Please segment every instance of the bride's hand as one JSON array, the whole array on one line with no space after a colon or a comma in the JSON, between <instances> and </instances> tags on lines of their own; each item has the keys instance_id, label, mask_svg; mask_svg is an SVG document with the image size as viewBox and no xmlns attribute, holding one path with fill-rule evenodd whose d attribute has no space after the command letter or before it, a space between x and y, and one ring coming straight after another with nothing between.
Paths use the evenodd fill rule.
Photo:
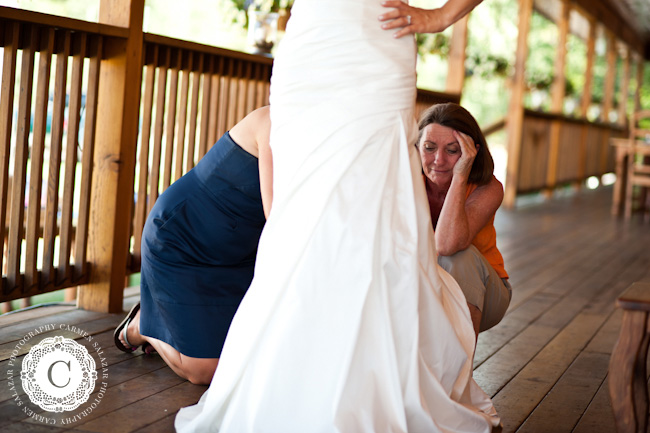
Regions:
<instances>
[{"instance_id":1,"label":"bride's hand","mask_svg":"<svg viewBox=\"0 0 650 433\"><path fill-rule=\"evenodd\" d=\"M416 8L408 5L399 0L387 0L381 3L386 8L392 8L379 16L379 21L383 22L382 28L386 30L399 29L394 35L395 39L409 34L420 33L434 33L442 31L450 25L449 21L443 12L441 8L431 9L426 9Z\"/></svg>"}]
</instances>

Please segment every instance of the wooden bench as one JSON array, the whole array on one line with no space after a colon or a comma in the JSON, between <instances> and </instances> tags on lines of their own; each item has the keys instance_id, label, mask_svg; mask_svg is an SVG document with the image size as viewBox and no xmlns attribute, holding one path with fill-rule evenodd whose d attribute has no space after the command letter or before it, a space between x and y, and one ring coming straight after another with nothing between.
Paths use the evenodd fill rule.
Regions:
<instances>
[{"instance_id":1,"label":"wooden bench","mask_svg":"<svg viewBox=\"0 0 650 433\"><path fill-rule=\"evenodd\" d=\"M622 324L618 340L615 346L610 359L608 380L611 402L618 432L632 433L645 432L648 424L648 398L646 365L650 338L650 282L635 282L618 297L616 305L623 309Z\"/></svg>"}]
</instances>

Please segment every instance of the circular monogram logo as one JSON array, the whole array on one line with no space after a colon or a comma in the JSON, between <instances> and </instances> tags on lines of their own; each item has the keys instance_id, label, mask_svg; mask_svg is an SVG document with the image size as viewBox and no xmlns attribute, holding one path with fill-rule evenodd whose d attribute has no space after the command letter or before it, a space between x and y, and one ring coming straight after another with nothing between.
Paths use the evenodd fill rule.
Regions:
<instances>
[{"instance_id":1,"label":"circular monogram logo","mask_svg":"<svg viewBox=\"0 0 650 433\"><path fill-rule=\"evenodd\" d=\"M72 411L87 401L94 389L97 376L95 361L86 348L71 339L57 336L44 339L30 349L29 353L24 358L22 364L21 379L23 388L31 401L46 411L55 412Z\"/></svg>"}]
</instances>

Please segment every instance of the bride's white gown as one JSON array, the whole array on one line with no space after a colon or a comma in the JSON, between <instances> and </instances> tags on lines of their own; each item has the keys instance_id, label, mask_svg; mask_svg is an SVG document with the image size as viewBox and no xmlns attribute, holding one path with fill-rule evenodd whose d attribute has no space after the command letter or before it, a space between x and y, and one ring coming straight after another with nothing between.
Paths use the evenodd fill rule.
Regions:
<instances>
[{"instance_id":1,"label":"bride's white gown","mask_svg":"<svg viewBox=\"0 0 650 433\"><path fill-rule=\"evenodd\" d=\"M490 400L471 378L474 335L465 299L456 282L438 266L419 157L413 145L418 136L413 112L416 88L414 38L394 39L392 31L383 31L377 18L384 11L379 0L297 0L274 66L271 88L272 147L274 158L274 203L260 242L254 280L233 321L212 384L197 405L182 409L176 417L176 429L181 432L201 431L290 433L343 432L489 432L499 421Z\"/></svg>"}]
</instances>

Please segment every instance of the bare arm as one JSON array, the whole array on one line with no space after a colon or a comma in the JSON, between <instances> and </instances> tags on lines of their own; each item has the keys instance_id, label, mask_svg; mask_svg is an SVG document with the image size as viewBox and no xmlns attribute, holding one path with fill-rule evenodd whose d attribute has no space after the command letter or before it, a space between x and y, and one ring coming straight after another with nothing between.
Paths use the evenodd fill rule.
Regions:
<instances>
[{"instance_id":1,"label":"bare arm","mask_svg":"<svg viewBox=\"0 0 650 433\"><path fill-rule=\"evenodd\" d=\"M261 194L265 217L268 218L270 213L273 197L273 175L272 152L269 144L270 130L270 118L268 124L268 128L264 128L264 134L260 131L261 136L259 139L259 170Z\"/></svg>"},{"instance_id":2,"label":"bare arm","mask_svg":"<svg viewBox=\"0 0 650 433\"><path fill-rule=\"evenodd\" d=\"M379 16L379 20L383 22L382 27L387 30L394 29L400 29L393 35L397 38L410 34L419 33L436 33L442 31L463 17L476 7L483 0L448 0L441 8L427 9L423 9L410 6L399 0L386 0L381 5L390 9L386 12Z\"/></svg>"},{"instance_id":3,"label":"bare arm","mask_svg":"<svg viewBox=\"0 0 650 433\"><path fill-rule=\"evenodd\" d=\"M268 217L271 207L273 193L272 188L272 156L269 143L270 131L270 124L269 105L255 110L250 113L229 131L232 139L241 147L245 150L258 158L260 181L260 186L265 216Z\"/></svg>"},{"instance_id":4,"label":"bare arm","mask_svg":"<svg viewBox=\"0 0 650 433\"><path fill-rule=\"evenodd\" d=\"M461 149L461 156L454 167L452 180L441 210L436 229L436 247L440 255L447 256L467 248L480 230L485 226L491 217L495 214L503 199L503 188L500 182L493 176L488 184L477 187L466 200L469 174L473 163L479 149L470 137L454 130L454 135L457 139Z\"/></svg>"},{"instance_id":5,"label":"bare arm","mask_svg":"<svg viewBox=\"0 0 650 433\"><path fill-rule=\"evenodd\" d=\"M503 188L500 182L494 176L489 184L477 187L465 201L467 183L453 179L450 189L447 194L436 228L435 235L436 247L440 255L447 256L468 248L480 230L487 224L491 217L495 214L503 199Z\"/></svg>"}]
</instances>

